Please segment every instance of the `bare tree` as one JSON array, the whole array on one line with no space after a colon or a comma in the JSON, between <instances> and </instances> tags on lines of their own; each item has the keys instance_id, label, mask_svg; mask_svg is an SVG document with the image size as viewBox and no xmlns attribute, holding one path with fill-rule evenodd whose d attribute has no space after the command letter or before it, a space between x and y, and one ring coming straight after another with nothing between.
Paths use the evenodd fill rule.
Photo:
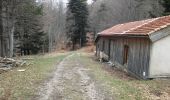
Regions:
<instances>
[{"instance_id":1,"label":"bare tree","mask_svg":"<svg viewBox=\"0 0 170 100\"><path fill-rule=\"evenodd\" d=\"M0 56L3 56L3 47L2 49L3 45L3 28L2 15L2 1L4 0L0 0L0 49L1 47L0 52Z\"/></svg>"},{"instance_id":2,"label":"bare tree","mask_svg":"<svg viewBox=\"0 0 170 100\"><path fill-rule=\"evenodd\" d=\"M1 4L0 10L1 17L0 15L1 29L1 39L0 37L1 45L1 54L0 56L6 56L11 57L13 56L14 38L13 40L14 34L15 25L14 27L15 21L15 15L17 0L3 0L0 2Z\"/></svg>"},{"instance_id":3,"label":"bare tree","mask_svg":"<svg viewBox=\"0 0 170 100\"><path fill-rule=\"evenodd\" d=\"M44 21L44 30L48 33L49 41L49 52L56 51L54 50L61 49L65 42L67 41L65 31L65 25L66 21L65 23L66 18L65 13L66 9L65 11L65 6L62 0L59 0L58 2L51 0L49 1L44 3L44 11L45 15L43 19Z\"/></svg>"},{"instance_id":4,"label":"bare tree","mask_svg":"<svg viewBox=\"0 0 170 100\"><path fill-rule=\"evenodd\" d=\"M90 9L90 19L89 19L91 23L91 30L95 32L95 33L119 23L124 23L126 22L139 20L154 17L161 16L163 9L159 2L161 0L98 0L96 1L95 1L89 9Z\"/></svg>"}]
</instances>

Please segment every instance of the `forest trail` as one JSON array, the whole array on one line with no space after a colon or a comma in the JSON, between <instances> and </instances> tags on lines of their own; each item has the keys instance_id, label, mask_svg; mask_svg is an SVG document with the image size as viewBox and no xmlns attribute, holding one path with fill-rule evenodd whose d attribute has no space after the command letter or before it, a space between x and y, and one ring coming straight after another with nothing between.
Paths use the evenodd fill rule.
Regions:
<instances>
[{"instance_id":1,"label":"forest trail","mask_svg":"<svg viewBox=\"0 0 170 100\"><path fill-rule=\"evenodd\" d=\"M80 53L72 53L63 59L56 67L56 69L52 76L41 88L41 90L39 96L40 97L39 100L114 100L113 98L106 90L102 85L101 83L96 81L93 76L90 69L83 64L86 63L82 61L84 60L80 60L83 58Z\"/></svg>"}]
</instances>

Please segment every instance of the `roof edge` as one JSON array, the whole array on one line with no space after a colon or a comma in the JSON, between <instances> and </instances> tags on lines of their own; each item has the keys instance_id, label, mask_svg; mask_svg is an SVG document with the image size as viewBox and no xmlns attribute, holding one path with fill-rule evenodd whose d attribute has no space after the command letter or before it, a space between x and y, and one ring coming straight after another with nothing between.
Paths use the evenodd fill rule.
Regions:
<instances>
[{"instance_id":1,"label":"roof edge","mask_svg":"<svg viewBox=\"0 0 170 100\"><path fill-rule=\"evenodd\" d=\"M100 37L111 37L109 38L118 37L138 37L143 38L141 37L145 38L149 38L150 39L148 34L144 35L146 34L141 35L131 34L116 34L112 35L97 35L95 39L95 44L97 42Z\"/></svg>"}]
</instances>

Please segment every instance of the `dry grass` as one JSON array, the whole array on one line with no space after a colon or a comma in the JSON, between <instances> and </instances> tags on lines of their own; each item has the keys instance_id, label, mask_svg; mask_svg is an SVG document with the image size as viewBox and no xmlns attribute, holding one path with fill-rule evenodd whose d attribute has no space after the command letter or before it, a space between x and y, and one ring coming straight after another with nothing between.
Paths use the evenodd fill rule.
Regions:
<instances>
[{"instance_id":1,"label":"dry grass","mask_svg":"<svg viewBox=\"0 0 170 100\"><path fill-rule=\"evenodd\" d=\"M93 73L94 77L97 81L102 83L106 90L108 90L115 95L116 99L117 100L170 100L170 79L164 79L148 80L146 81L142 80L138 80L119 70L115 68L109 67L108 65L100 63L94 60L94 55L90 53L84 53L84 51L88 51L90 47L88 49L84 48L77 52L81 54L81 62ZM43 80L46 80L51 72L55 69L54 64L61 61L65 56L69 54L70 53L65 53L57 54L53 53L48 55L42 56L34 56L35 59L33 60L34 64L28 67L20 68L12 69L14 70L1 74L0 75L0 100L30 100L34 99L35 96L36 98L36 93L38 89L37 87L39 87ZM19 69L26 69L26 71L24 72L20 72L16 71Z\"/></svg>"},{"instance_id":2,"label":"dry grass","mask_svg":"<svg viewBox=\"0 0 170 100\"><path fill-rule=\"evenodd\" d=\"M42 80L46 80L50 74L55 68L54 64L55 64L61 61L66 55L66 54L59 54L56 56L50 56L46 57L42 56L31 56L36 59L32 60L29 61L34 63L34 64L28 67L17 68L5 73L1 74L0 75L0 100L32 100L35 96L36 98L36 93L40 84L44 81ZM26 69L26 71L24 72L20 72L16 71L19 69Z\"/></svg>"},{"instance_id":3,"label":"dry grass","mask_svg":"<svg viewBox=\"0 0 170 100\"><path fill-rule=\"evenodd\" d=\"M81 52L92 53L95 51L95 46L93 45L89 46L87 46L77 51Z\"/></svg>"},{"instance_id":4,"label":"dry grass","mask_svg":"<svg viewBox=\"0 0 170 100\"><path fill-rule=\"evenodd\" d=\"M96 79L104 83L106 88L111 90L110 91L116 96L118 100L170 100L170 79L165 79L147 80L148 81L143 80L139 80L132 77L127 74L128 73L123 72L116 68L109 67L108 65L100 63L95 60L94 61L93 55L85 54L87 53L82 53L82 59L81 59L84 63L87 66L91 69L94 74Z\"/></svg>"}]
</instances>

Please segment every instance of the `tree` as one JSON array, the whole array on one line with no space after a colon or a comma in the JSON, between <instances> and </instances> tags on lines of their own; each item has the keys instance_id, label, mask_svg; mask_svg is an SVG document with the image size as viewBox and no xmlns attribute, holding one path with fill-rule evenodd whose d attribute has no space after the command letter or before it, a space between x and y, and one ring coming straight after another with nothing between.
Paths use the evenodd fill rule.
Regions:
<instances>
[{"instance_id":1,"label":"tree","mask_svg":"<svg viewBox=\"0 0 170 100\"><path fill-rule=\"evenodd\" d=\"M43 12L41 11L43 10L42 5L37 5L37 3L33 0L26 0L22 2L23 3L19 5L18 13L20 13L21 14L17 15L17 20L15 25L16 27L15 34L16 38L14 38L18 41L17 44L18 45L20 46L16 48L22 49L21 50L22 54L26 55L27 54L29 55L31 53L35 54L39 52L42 48L43 38L44 34L42 30L42 25L40 21Z\"/></svg>"},{"instance_id":2,"label":"tree","mask_svg":"<svg viewBox=\"0 0 170 100\"><path fill-rule=\"evenodd\" d=\"M88 16L87 1L85 0L70 0L67 7L67 28L66 26L67 30L67 34L68 36L71 40L73 44L73 49L75 49L74 47L77 42L79 42L80 46L80 47L84 46L84 45L86 41L86 34L88 26Z\"/></svg>"},{"instance_id":3,"label":"tree","mask_svg":"<svg viewBox=\"0 0 170 100\"><path fill-rule=\"evenodd\" d=\"M66 18L66 11L65 6L62 0L58 0L57 2L53 0L48 0L47 2L43 4L44 6L44 15L42 20L44 24L43 29L48 36L48 50L49 52L53 52L59 49L63 49L65 45L67 40L65 32Z\"/></svg>"},{"instance_id":4,"label":"tree","mask_svg":"<svg viewBox=\"0 0 170 100\"><path fill-rule=\"evenodd\" d=\"M3 44L3 29L2 16L2 1L4 0L0 0L0 49L1 47L0 52L0 56L3 56L3 50L2 46Z\"/></svg>"},{"instance_id":5,"label":"tree","mask_svg":"<svg viewBox=\"0 0 170 100\"><path fill-rule=\"evenodd\" d=\"M164 11L163 15L170 15L170 0L163 0L162 4L165 10Z\"/></svg>"},{"instance_id":6,"label":"tree","mask_svg":"<svg viewBox=\"0 0 170 100\"><path fill-rule=\"evenodd\" d=\"M0 52L0 56L7 57L12 57L13 55L13 45L14 39L13 39L15 27L14 25L15 23L16 14L15 16L16 12L16 9L18 0L1 0L0 3L0 20L1 26L0 24L1 29L0 36L1 36L0 41L1 42L0 49L1 49Z\"/></svg>"},{"instance_id":7,"label":"tree","mask_svg":"<svg viewBox=\"0 0 170 100\"><path fill-rule=\"evenodd\" d=\"M134 21L141 20L154 17L160 17L163 11L162 5L159 4L160 0L97 0L90 6L89 7L90 14L89 21L91 26L90 27L91 31L95 33L97 33L105 29L113 26L114 25L122 23Z\"/></svg>"},{"instance_id":8,"label":"tree","mask_svg":"<svg viewBox=\"0 0 170 100\"><path fill-rule=\"evenodd\" d=\"M88 19L91 21L89 21L91 26L91 30L95 33L96 33L103 30L109 26L107 25L109 22L108 23L109 19L108 21L110 15L108 11L108 7L107 7L106 3L102 2L98 7L99 7L95 14L91 16L90 15L91 19Z\"/></svg>"}]
</instances>

